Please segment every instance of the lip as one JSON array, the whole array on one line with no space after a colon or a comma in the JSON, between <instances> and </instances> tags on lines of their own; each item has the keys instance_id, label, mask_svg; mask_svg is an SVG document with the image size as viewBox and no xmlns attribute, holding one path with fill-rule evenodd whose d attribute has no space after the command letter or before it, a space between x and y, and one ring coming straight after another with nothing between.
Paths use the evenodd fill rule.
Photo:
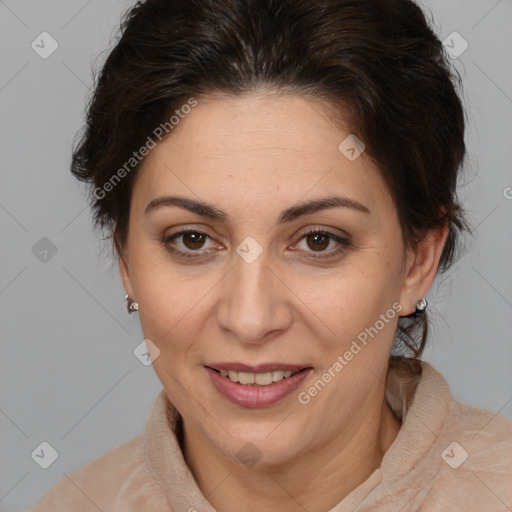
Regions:
<instances>
[{"instance_id":1,"label":"lip","mask_svg":"<svg viewBox=\"0 0 512 512\"><path fill-rule=\"evenodd\" d=\"M296 372L306 368L310 368L310 365L299 365L287 364L276 362L263 363L256 365L249 365L237 362L219 362L206 365L208 367L218 370L226 370L247 372L254 373L260 373L272 371L279 371L279 370Z\"/></svg>"},{"instance_id":2,"label":"lip","mask_svg":"<svg viewBox=\"0 0 512 512\"><path fill-rule=\"evenodd\" d=\"M265 386L251 385L246 385L233 382L228 378L223 376L208 365L204 367L211 379L213 385L219 393L233 403L240 406L250 408L261 408L271 406L281 401L294 392L313 370L310 366L306 368L292 365L276 365L272 364L260 365L256 367L233 363L230 368L224 365L220 367L223 369L237 371L250 371L255 373L267 371L271 370L260 369L256 372L254 368L269 368L282 369L296 371L295 375L289 377ZM251 371L245 368L252 368ZM242 368L238 370L234 368Z\"/></svg>"}]
</instances>

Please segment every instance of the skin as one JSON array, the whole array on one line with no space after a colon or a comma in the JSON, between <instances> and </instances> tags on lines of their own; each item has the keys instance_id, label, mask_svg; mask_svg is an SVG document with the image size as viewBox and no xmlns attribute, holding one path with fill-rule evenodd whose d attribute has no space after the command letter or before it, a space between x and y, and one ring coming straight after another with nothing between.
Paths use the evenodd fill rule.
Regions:
<instances>
[{"instance_id":1,"label":"skin","mask_svg":"<svg viewBox=\"0 0 512 512\"><path fill-rule=\"evenodd\" d=\"M126 293L138 302L142 331L161 351L152 364L167 394L184 418L185 459L207 500L219 511L328 511L373 473L401 427L384 399L384 385L398 314L306 406L298 402L297 393L306 390L346 351L361 332L372 325L396 303L402 304L401 316L414 312L415 301L426 295L434 279L448 229L433 230L414 251L404 247L395 205L379 173L364 153L352 163L337 148L351 132L334 125L327 114L326 105L303 95L258 91L239 96L198 97L198 106L146 157L133 188L128 237L119 267ZM297 391L273 406L251 409L231 403L217 392L203 366L218 361L233 361L251 364L274 361L313 367L313 371ZM334 195L346 196L368 207L370 214L347 208L325 209L278 226L279 213L298 202ZM143 210L150 201L163 195L177 195L209 203L229 215L229 221L212 220L176 206L163 207L145 215ZM168 243L179 250L202 254L199 258L188 260L171 254L162 243L163 236L191 228L208 234L205 238L180 237ZM250 265L236 253L237 246L250 235L264 252ZM262 453L259 462L251 467L240 464L236 453L249 441ZM334 256L339 245L333 238L321 239L303 235L312 227L350 238L350 245Z\"/></svg>"}]
</instances>

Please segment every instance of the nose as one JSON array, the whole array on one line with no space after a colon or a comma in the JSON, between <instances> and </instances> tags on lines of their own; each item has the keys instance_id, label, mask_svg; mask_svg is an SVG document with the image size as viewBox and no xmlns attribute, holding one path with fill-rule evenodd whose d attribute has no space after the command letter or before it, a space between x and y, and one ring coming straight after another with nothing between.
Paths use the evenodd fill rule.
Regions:
<instances>
[{"instance_id":1,"label":"nose","mask_svg":"<svg viewBox=\"0 0 512 512\"><path fill-rule=\"evenodd\" d=\"M219 327L227 332L239 342L247 344L260 344L274 338L277 333L286 331L292 323L292 313L288 299L291 293L279 277L278 272L272 269L264 252L254 262L249 263L236 254L234 258L234 268L227 275L222 285L220 303L217 309L217 319Z\"/></svg>"}]
</instances>

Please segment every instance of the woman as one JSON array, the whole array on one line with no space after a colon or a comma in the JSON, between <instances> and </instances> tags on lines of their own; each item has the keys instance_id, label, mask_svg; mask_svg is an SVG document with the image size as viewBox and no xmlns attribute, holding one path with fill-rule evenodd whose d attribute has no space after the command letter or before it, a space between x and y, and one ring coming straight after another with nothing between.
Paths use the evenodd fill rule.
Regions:
<instances>
[{"instance_id":1,"label":"woman","mask_svg":"<svg viewBox=\"0 0 512 512\"><path fill-rule=\"evenodd\" d=\"M89 184L96 225L110 230L130 312L138 311L150 359L163 387L151 411L144 433L63 479L36 504L34 511L292 511L499 511L511 506L511 423L502 417L455 402L443 377L419 358L427 339L426 296L437 273L447 270L455 259L458 237L467 227L456 193L457 177L465 156L464 114L443 49L418 6L410 0L188 0L149 0L135 4L122 23L122 36L105 63L88 109L87 128L74 153L72 173Z\"/></svg>"}]
</instances>

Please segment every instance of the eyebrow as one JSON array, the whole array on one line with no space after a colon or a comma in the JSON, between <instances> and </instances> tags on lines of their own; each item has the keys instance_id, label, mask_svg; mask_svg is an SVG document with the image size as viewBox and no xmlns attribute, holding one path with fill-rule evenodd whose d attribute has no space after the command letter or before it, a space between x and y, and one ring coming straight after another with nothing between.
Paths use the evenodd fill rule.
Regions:
<instances>
[{"instance_id":1,"label":"eyebrow","mask_svg":"<svg viewBox=\"0 0 512 512\"><path fill-rule=\"evenodd\" d=\"M341 207L350 209L367 214L371 213L369 209L358 201L346 197L336 196L327 197L300 203L285 210L281 213L278 220L278 224L282 224L294 221L300 217L323 210ZM229 223L229 215L213 206L203 202L184 197L176 196L165 196L158 197L149 202L144 211L145 215L160 208L170 206L175 206L180 207L198 215L225 223Z\"/></svg>"}]
</instances>

